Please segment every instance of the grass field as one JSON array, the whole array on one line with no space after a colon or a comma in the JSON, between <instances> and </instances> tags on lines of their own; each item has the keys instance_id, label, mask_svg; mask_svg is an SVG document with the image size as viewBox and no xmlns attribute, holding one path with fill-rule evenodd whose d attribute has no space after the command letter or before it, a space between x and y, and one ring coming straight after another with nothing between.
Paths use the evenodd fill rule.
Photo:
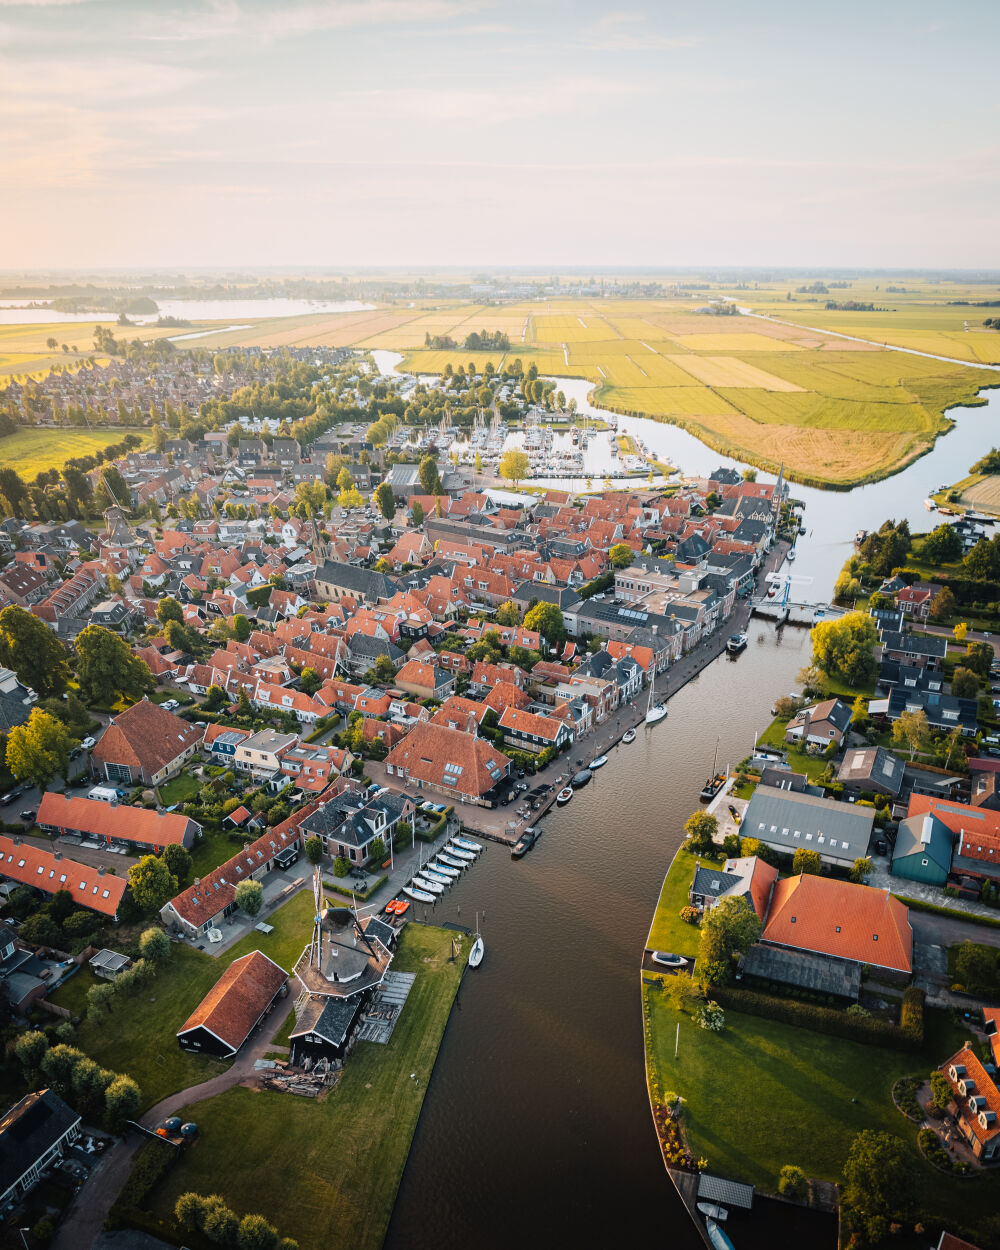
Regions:
<instances>
[{"instance_id":1,"label":"grass field","mask_svg":"<svg viewBox=\"0 0 1000 1250\"><path fill-rule=\"evenodd\" d=\"M682 921L678 912L690 902L688 894L696 864L696 858L683 850L678 850L666 874L646 945L651 949L669 951L691 957L697 956L700 939L700 927ZM705 865L721 865L724 861L721 856L715 859L706 855L698 857Z\"/></svg>"},{"instance_id":2,"label":"grass field","mask_svg":"<svg viewBox=\"0 0 1000 1250\"><path fill-rule=\"evenodd\" d=\"M205 1080L226 1067L219 1061L181 1051L175 1034L232 960L259 948L289 973L308 940L313 910L311 892L304 890L266 919L275 931L265 936L254 930L217 959L188 945L173 945L171 958L147 987L117 1008L109 1024L84 1020L77 1033L77 1044L103 1066L132 1075L142 1088L144 1108L169 1094ZM52 995L52 1000L77 1015L85 1015L87 990L97 982L89 969L79 972Z\"/></svg>"},{"instance_id":3,"label":"grass field","mask_svg":"<svg viewBox=\"0 0 1000 1250\"><path fill-rule=\"evenodd\" d=\"M0 461L17 469L23 479L32 480L38 472L54 467L61 468L68 459L91 455L97 450L122 441L127 433L141 434L145 446L149 439L149 430L115 427L107 430L94 431L71 429L24 429L0 439Z\"/></svg>"},{"instance_id":4,"label":"grass field","mask_svg":"<svg viewBox=\"0 0 1000 1250\"><path fill-rule=\"evenodd\" d=\"M303 1250L335 1250L381 1246L429 1080L463 970L467 951L450 964L452 932L410 924L403 932L392 968L418 974L388 1046L361 1041L350 1057L339 1085L323 1102L238 1088L189 1108L186 1113L200 1125L197 1144L185 1154L151 1198L154 1213L169 1220L177 1196L189 1190L220 1193L239 1214L263 1209L282 1234L296 1238ZM285 1163L275 1171L275 1143Z\"/></svg>"},{"instance_id":5,"label":"grass field","mask_svg":"<svg viewBox=\"0 0 1000 1250\"><path fill-rule=\"evenodd\" d=\"M944 1012L927 1011L925 1045L919 1053L865 1045L727 1010L725 1030L718 1034L697 1028L690 1015L675 1012L659 989L643 984L643 1000L647 1031L647 1072L654 1100L673 1090L685 1097L684 1131L695 1157L706 1157L712 1171L775 1192L780 1168L786 1164L799 1164L810 1177L839 1181L852 1139L865 1128L892 1133L906 1144L913 1168L919 1176L922 1209L945 1220L968 1226L996 1210L1000 1200L1000 1174L995 1169L970 1182L958 1182L941 1174L924 1161L916 1146L917 1127L895 1110L891 1098L891 1086L901 1075L929 1071L956 1051L965 1037ZM680 1026L679 1061L673 1059L678 1022Z\"/></svg>"}]
</instances>

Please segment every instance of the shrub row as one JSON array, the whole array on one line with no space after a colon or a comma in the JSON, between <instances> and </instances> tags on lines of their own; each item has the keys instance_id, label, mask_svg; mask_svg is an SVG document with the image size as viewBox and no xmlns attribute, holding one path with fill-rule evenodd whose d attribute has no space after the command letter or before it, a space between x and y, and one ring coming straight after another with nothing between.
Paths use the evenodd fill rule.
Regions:
<instances>
[{"instance_id":1,"label":"shrub row","mask_svg":"<svg viewBox=\"0 0 1000 1250\"><path fill-rule=\"evenodd\" d=\"M777 997L746 988L726 985L712 987L712 994L720 1004L731 1009L780 1021L795 1026L867 1044L883 1044L887 1042L907 1047L919 1046L919 1039L888 1021L878 1017L850 1016L836 1009ZM920 1038L922 1037L922 1012Z\"/></svg>"},{"instance_id":2,"label":"shrub row","mask_svg":"<svg viewBox=\"0 0 1000 1250\"><path fill-rule=\"evenodd\" d=\"M1000 928L1000 917L990 917L930 903L921 900L900 895L899 900L911 909L945 916L992 928Z\"/></svg>"},{"instance_id":3,"label":"shrub row","mask_svg":"<svg viewBox=\"0 0 1000 1250\"><path fill-rule=\"evenodd\" d=\"M924 1010L925 992L918 987L910 986L904 992L900 1016L899 1031L908 1041L916 1045L922 1044L924 1035Z\"/></svg>"},{"instance_id":4,"label":"shrub row","mask_svg":"<svg viewBox=\"0 0 1000 1250\"><path fill-rule=\"evenodd\" d=\"M147 1196L175 1162L178 1152L176 1147L164 1141L150 1139L145 1142L137 1153L129 1176L112 1208L112 1218L127 1220L133 1212L142 1211Z\"/></svg>"}]
</instances>

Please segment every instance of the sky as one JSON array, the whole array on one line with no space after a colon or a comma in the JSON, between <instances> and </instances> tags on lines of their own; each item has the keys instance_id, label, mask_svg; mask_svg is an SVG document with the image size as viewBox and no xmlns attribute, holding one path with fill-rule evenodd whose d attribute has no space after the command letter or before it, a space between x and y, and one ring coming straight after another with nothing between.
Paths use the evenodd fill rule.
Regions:
<instances>
[{"instance_id":1,"label":"sky","mask_svg":"<svg viewBox=\"0 0 1000 1250\"><path fill-rule=\"evenodd\" d=\"M987 0L778 3L773 0L602 4L548 0L0 0L0 268L362 266L599 267L739 266L1000 267L1000 96L996 89L1000 4Z\"/></svg>"}]
</instances>

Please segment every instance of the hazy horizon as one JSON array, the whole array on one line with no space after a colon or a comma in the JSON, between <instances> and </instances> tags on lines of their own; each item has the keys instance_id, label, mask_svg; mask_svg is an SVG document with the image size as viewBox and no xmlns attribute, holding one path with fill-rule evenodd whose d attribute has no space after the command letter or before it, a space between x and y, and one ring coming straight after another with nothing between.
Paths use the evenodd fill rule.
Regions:
<instances>
[{"instance_id":1,"label":"hazy horizon","mask_svg":"<svg viewBox=\"0 0 1000 1250\"><path fill-rule=\"evenodd\" d=\"M279 7L256 0L0 0L0 114L5 142L0 188L0 271L266 269L565 271L798 270L988 270L1000 267L996 225L1000 170L994 63L1000 15L980 0L942 10L932 3L844 4L830 12L770 0L753 10L730 2L702 10L639 2L624 10L591 3L443 0L292 0Z\"/></svg>"}]
</instances>

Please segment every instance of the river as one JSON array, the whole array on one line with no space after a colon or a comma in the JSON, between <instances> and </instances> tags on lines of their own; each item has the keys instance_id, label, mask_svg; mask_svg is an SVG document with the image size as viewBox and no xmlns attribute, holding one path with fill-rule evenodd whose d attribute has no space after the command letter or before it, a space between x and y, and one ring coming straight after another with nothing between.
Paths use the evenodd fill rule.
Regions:
<instances>
[{"instance_id":1,"label":"river","mask_svg":"<svg viewBox=\"0 0 1000 1250\"><path fill-rule=\"evenodd\" d=\"M618 1245L627 1240L684 1249L701 1245L662 1168L646 1094L639 989L639 963L664 872L678 845L720 738L720 765L749 755L756 734L768 725L773 698L792 689L810 654L809 631L753 621L748 649L736 659L724 655L671 699L669 719L612 752L610 761L568 806L545 816L539 844L520 862L495 844L434 909L433 918L471 924L478 909L487 952L484 964L465 978L434 1069L387 1237L388 1250ZM827 597L859 527L872 528L891 515L924 529L935 522L921 503L932 487L964 477L970 464L1000 439L1000 392L988 390L986 406L952 410L956 429L938 440L931 453L891 479L843 493L793 486L793 495L806 501L806 526L794 569L804 598ZM619 425L688 474L703 474L728 461L679 428L639 418L621 418ZM556 378L562 390L585 402L589 383ZM740 1247L781 1243L759 1230ZM572 759L588 758L585 745L572 753Z\"/></svg>"}]
</instances>

